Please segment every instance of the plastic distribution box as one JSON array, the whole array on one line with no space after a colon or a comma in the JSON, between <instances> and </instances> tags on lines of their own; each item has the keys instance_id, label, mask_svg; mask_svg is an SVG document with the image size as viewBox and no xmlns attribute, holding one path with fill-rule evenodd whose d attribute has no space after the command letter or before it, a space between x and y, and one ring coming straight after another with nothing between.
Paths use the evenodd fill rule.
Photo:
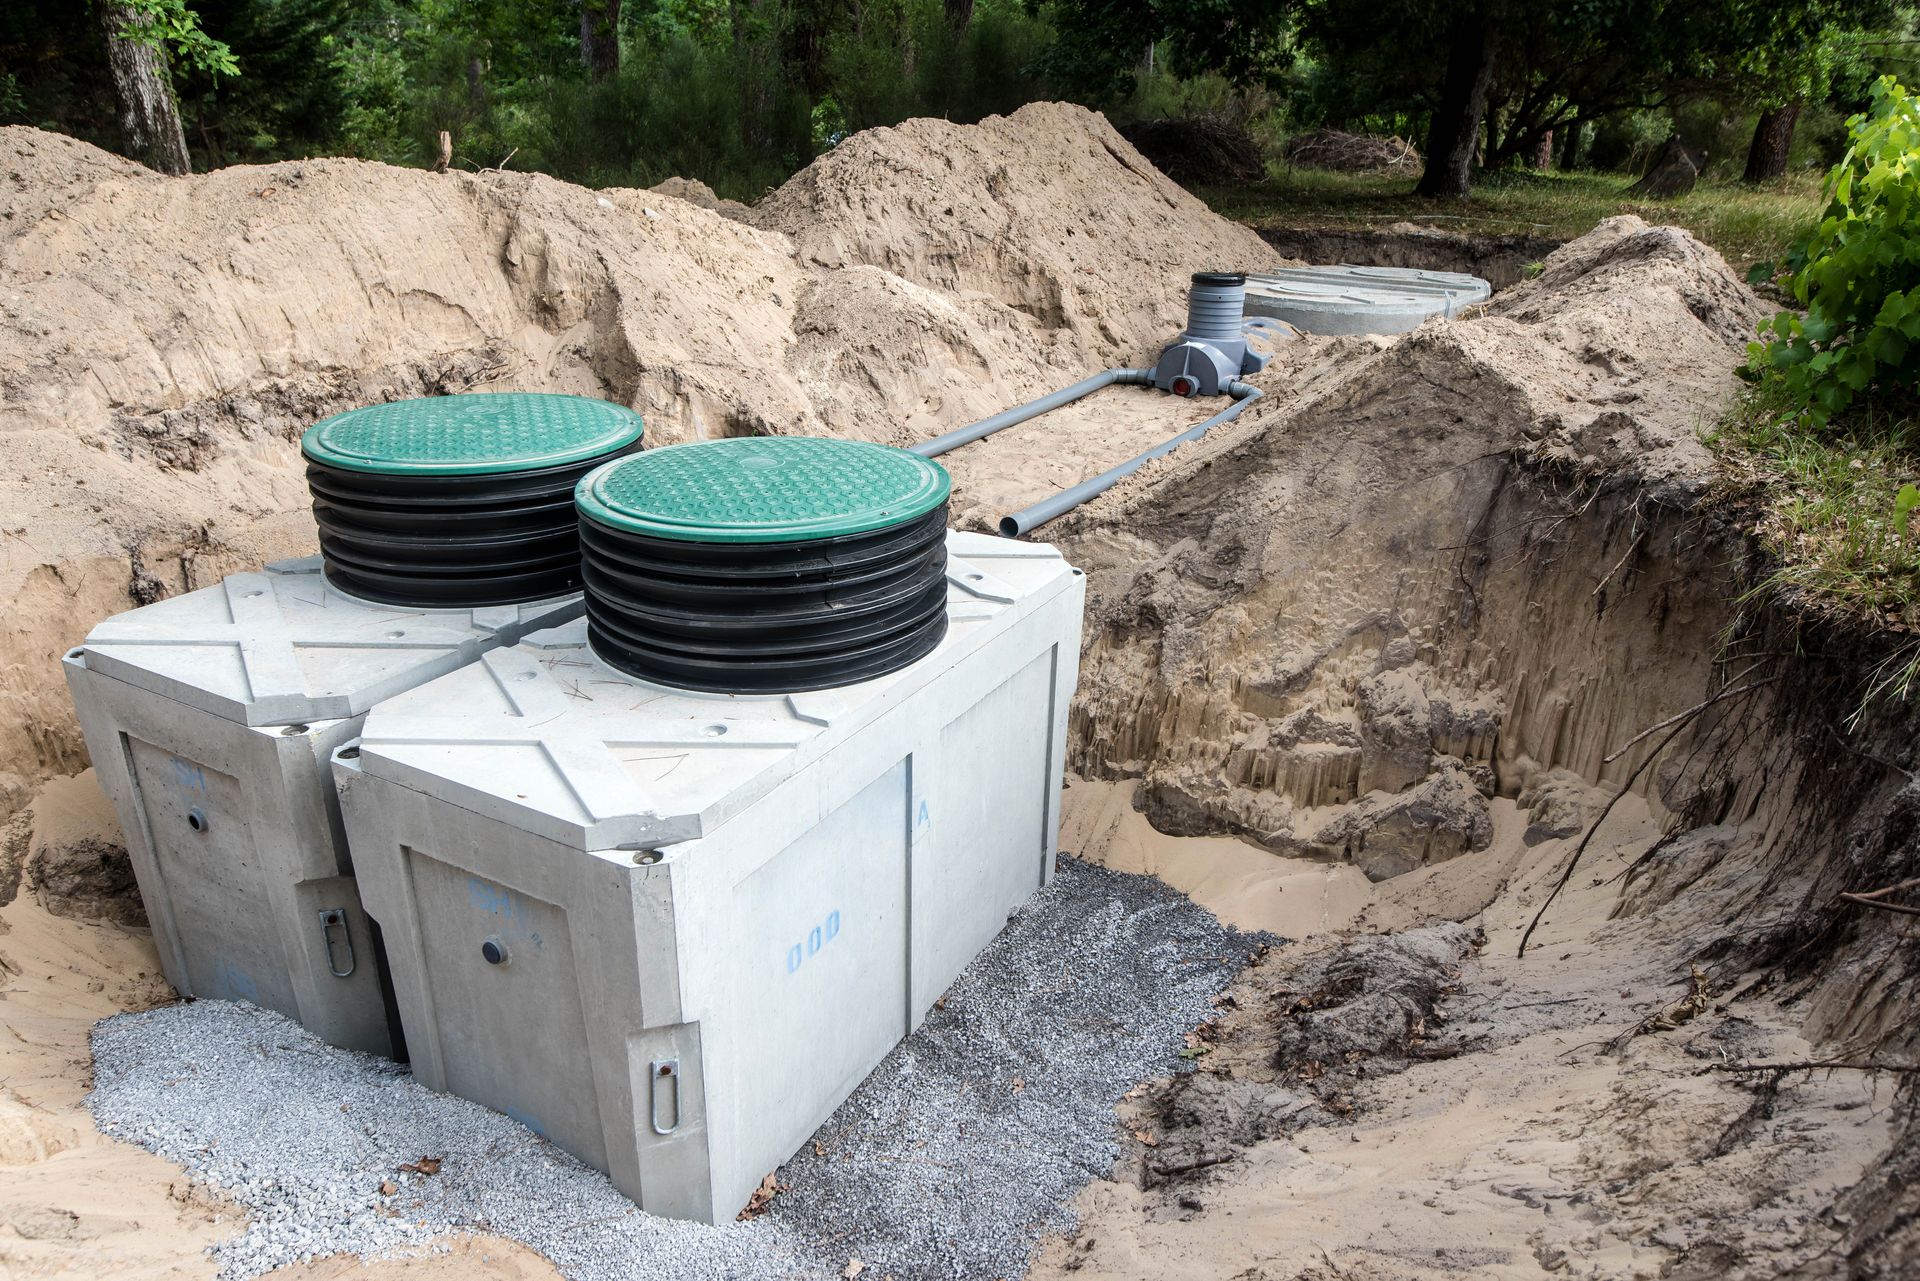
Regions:
<instances>
[{"instance_id":1,"label":"plastic distribution box","mask_svg":"<svg viewBox=\"0 0 1920 1281\"><path fill-rule=\"evenodd\" d=\"M793 1153L1052 872L1069 704L1077 677L1084 581L1051 547L950 532L947 635L931 654L892 674L848 687L784 695L698 694L647 683L600 662L586 645L584 622L536 634L463 670L384 702L334 760L343 812L366 905L382 927L414 1071L422 1082L506 1112L603 1171L648 1213L710 1221L731 1219L767 1173Z\"/></svg>"},{"instance_id":2,"label":"plastic distribution box","mask_svg":"<svg viewBox=\"0 0 1920 1281\"><path fill-rule=\"evenodd\" d=\"M327 763L333 750L356 735L367 710L383 699L444 675L529 632L579 616L579 595L531 604L442 611L374 604L340 594L326 583L319 557L281 562L101 622L64 661L67 680L100 782L115 805L165 974L182 995L250 1001L283 1012L332 1044L387 1055L395 1052L378 948L356 891Z\"/></svg>"}]
</instances>

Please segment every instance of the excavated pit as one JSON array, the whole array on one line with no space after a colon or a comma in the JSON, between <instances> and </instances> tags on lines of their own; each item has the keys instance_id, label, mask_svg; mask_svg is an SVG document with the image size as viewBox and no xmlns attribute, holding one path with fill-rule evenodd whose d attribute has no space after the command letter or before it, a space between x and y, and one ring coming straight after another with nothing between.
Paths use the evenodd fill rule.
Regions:
<instances>
[{"instance_id":1,"label":"excavated pit","mask_svg":"<svg viewBox=\"0 0 1920 1281\"><path fill-rule=\"evenodd\" d=\"M1920 875L1920 805L1910 704L1849 716L1890 641L1739 606L1756 554L1699 438L1736 388L1732 371L1763 306L1714 253L1681 231L1619 217L1560 249L1471 317L1392 338L1307 338L1282 348L1249 412L1041 532L1088 572L1089 602L1063 848L1127 871L1152 871L1235 925L1279 936L1190 1038L1192 1071L1142 1088L1121 1111L1121 1164L1073 1203L1081 1227L1043 1247L1030 1276L1906 1276L1915 1265L1914 1093L1901 1073L1729 1071L1752 1062L1912 1062L1914 951L1900 917L1836 899ZM531 175L435 175L330 159L170 179L36 130L0 129L1 583L13 606L0 657L0 968L23 1048L9 1053L0 1213L65 1225L7 1247L30 1269L104 1257L158 1272L224 1234L203 1194L168 1195L178 1168L99 1139L77 1103L91 1021L167 999L112 858L114 833L73 822L86 761L57 677L57 657L106 615L312 545L295 439L314 418L366 401L480 388L581 392L640 408L653 441L804 431L907 444L1115 364L1141 365L1179 325L1192 270L1279 264L1273 245L1208 213L1089 112L1045 104L966 128L929 120L856 135L754 207L715 207L692 186L595 193ZM1209 408L1117 388L952 455L955 523L974 527L1167 437ZM460 1247L460 1276L543 1277L538 1259Z\"/></svg>"},{"instance_id":2,"label":"excavated pit","mask_svg":"<svg viewBox=\"0 0 1920 1281\"><path fill-rule=\"evenodd\" d=\"M1086 823L1073 835L1120 866L1158 871L1228 917L1306 939L1260 960L1197 1035L1198 1070L1148 1089L1123 1118L1136 1143L1114 1179L1083 1196L1080 1235L1049 1252L1037 1274L1131 1275L1131 1258L1182 1258L1173 1275L1442 1277L1451 1275L1902 1276L1918 1259L1910 1167L1915 962L1904 918L1837 900L1920 875L1915 709L1887 701L1851 716L1900 637L1862 635L1739 602L1759 568L1739 507L1722 498L1697 430L1715 416L1757 305L1718 258L1681 233L1617 218L1549 258L1540 279L1497 297L1484 318L1386 341L1341 343L1341 372L1139 475L1113 503L1065 521L1065 544L1088 572L1094 602L1071 761L1097 800L1120 790L1136 814ZM1218 852L1222 836L1272 851L1284 875ZM1448 1220L1483 1210L1494 1230L1475 1234ZM1848 1065L1746 1072L1745 1063Z\"/></svg>"},{"instance_id":3,"label":"excavated pit","mask_svg":"<svg viewBox=\"0 0 1920 1281\"><path fill-rule=\"evenodd\" d=\"M1331 263L1468 273L1486 280L1498 291L1526 280L1528 271L1565 243L1558 239L1527 233L1460 233L1409 223L1397 223L1385 228L1279 227L1261 228L1261 237L1282 255L1315 263Z\"/></svg>"}]
</instances>

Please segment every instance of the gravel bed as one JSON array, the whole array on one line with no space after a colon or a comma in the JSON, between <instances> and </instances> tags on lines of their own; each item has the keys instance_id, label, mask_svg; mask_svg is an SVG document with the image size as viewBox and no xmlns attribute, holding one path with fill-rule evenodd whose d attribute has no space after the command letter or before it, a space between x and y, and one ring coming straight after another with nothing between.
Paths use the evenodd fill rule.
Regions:
<instances>
[{"instance_id":1,"label":"gravel bed","mask_svg":"<svg viewBox=\"0 0 1920 1281\"><path fill-rule=\"evenodd\" d=\"M1257 945L1159 882L1062 859L1059 874L964 973L920 1029L899 1045L777 1176L785 1188L755 1221L712 1227L643 1215L604 1178L513 1121L475 1104L427 1090L391 1062L326 1046L284 1017L252 1006L207 1000L105 1019L94 1031L95 1086L87 1101L101 1130L169 1158L249 1211L247 1228L212 1248L223 1277L241 1281L290 1262L344 1252L370 1257L420 1251L452 1231L488 1231L521 1241L550 1259L570 1281L837 1277L857 1258L872 1278L1018 1278L1039 1235L1071 1227L1070 1199L1084 1183L1107 1173L1119 1149L1112 1107L1134 1083L1178 1069L1184 1040Z\"/></svg>"}]
</instances>

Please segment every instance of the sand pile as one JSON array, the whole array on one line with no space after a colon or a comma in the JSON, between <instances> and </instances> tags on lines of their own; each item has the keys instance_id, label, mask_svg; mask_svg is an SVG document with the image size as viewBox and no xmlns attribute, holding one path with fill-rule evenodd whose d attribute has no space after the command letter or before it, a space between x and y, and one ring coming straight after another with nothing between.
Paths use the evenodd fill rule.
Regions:
<instances>
[{"instance_id":1,"label":"sand pile","mask_svg":"<svg viewBox=\"0 0 1920 1281\"><path fill-rule=\"evenodd\" d=\"M1260 376L1264 402L1046 532L1089 572L1091 598L1063 848L1165 878L1233 924L1319 938L1256 966L1184 1047L1206 1078L1136 1096L1114 1132L1102 1107L1128 1071L1099 1066L1137 1023L1164 1067L1173 1025L1198 1016L1212 943L1173 958L1120 930L1093 969L1118 990L1012 1084L1021 1045L996 1033L937 1087L961 1103L968 1064L990 1072L977 1109L1015 1127L977 1133L943 1102L920 1112L990 1147L929 1166L886 1145L914 1132L905 1077L881 1078L835 1133L886 1173L803 1155L788 1211L883 1240L914 1269L959 1256L936 1232L952 1180L1007 1159L998 1234L961 1227L980 1274L1017 1273L1022 1246L1118 1138L1122 1165L1081 1199L1086 1232L1050 1246L1040 1271L1115 1276L1737 1273L1779 1258L1910 1256L1911 1157L1880 1158L1900 1128L1920 1132L1911 1089L1894 1113L1885 1079L1703 1073L1758 1056L1809 1056L1792 1024L1870 1055L1910 1034L1911 946L1891 913L1843 912L1835 895L1920 872L1912 714L1887 711L1855 742L1834 718L1848 691L1783 668L1771 693L1702 719L1659 765L1643 732L1699 702L1739 659L1803 654L1802 633L1733 628L1741 530L1704 500L1713 469L1696 433L1721 411L1759 301L1690 236L1628 218L1609 221L1475 316L1389 339L1300 340ZM590 192L526 175L433 175L336 160L165 179L33 130L0 131L1 581L12 602L0 677L0 817L43 775L83 765L53 660L100 615L311 544L294 436L313 417L361 400L478 387L582 391L639 406L658 441L748 431L825 431L904 443L1119 361L1139 363L1178 326L1186 271L1273 261L1262 245L1169 187L1095 115L1039 106L971 129L924 121L853 138L751 212L713 210L698 189ZM53 804L0 833L33 888L0 909L0 961L12 1023L0 1133L21 1171L0 1178L5 1263L43 1270L76 1257L158 1269L233 1230L202 1192L161 1193L176 1168L103 1141L76 1115L91 1020L164 997L139 934L49 914L38 869L102 847L34 835ZM1114 388L1027 431L1011 431L953 458L963 522L1119 461L1203 409ZM1617 1038L1687 990L1693 964L1706 964L1716 1005L1677 1035ZM1024 1006L1090 979L1054 963L1016 975L1013 1026ZM472 1261L432 1275L545 1276L525 1253ZM1040 1071L1095 1066L1101 1106L1081 1107ZM1743 964L1772 968L1762 997L1734 987ZM1391 944L1351 935L1468 922ZM1524 963L1513 947L1560 885ZM1606 815L1577 870L1578 832Z\"/></svg>"},{"instance_id":2,"label":"sand pile","mask_svg":"<svg viewBox=\"0 0 1920 1281\"><path fill-rule=\"evenodd\" d=\"M1147 163L1103 118L1071 104L1039 103L971 127L927 119L861 132L824 155L755 207L755 222L790 235L804 264L837 267L869 263L919 285L963 297L983 296L1031 320L1072 368L1120 364L1172 336L1166 321L1182 316L1189 273L1225 263L1248 269L1280 261L1253 231L1212 216L1200 202Z\"/></svg>"},{"instance_id":3,"label":"sand pile","mask_svg":"<svg viewBox=\"0 0 1920 1281\"><path fill-rule=\"evenodd\" d=\"M1082 510L1056 527L1089 574L1095 598L1077 724L1078 769L1090 777L1141 778L1148 814L1166 832L1240 834L1276 850L1342 858L1378 878L1487 845L1489 798L1519 796L1536 776L1564 767L1588 781L1620 781L1644 753L1602 758L1642 727L1691 702L1708 677L1727 567L1698 535L1679 539L1674 515L1704 491L1712 465L1696 433L1732 392L1738 344L1760 306L1717 256L1682 232L1615 218L1553 256L1540 280L1499 296L1480 319L1421 328L1397 340L1343 339L1327 347L1315 382L1258 406L1229 429L1140 473L1112 503ZM1677 577L1644 591L1637 572L1656 553ZM1591 507L1604 489L1608 504L1586 525L1553 518ZM1632 653L1636 679L1613 680L1610 656Z\"/></svg>"},{"instance_id":4,"label":"sand pile","mask_svg":"<svg viewBox=\"0 0 1920 1281\"><path fill-rule=\"evenodd\" d=\"M792 181L744 226L692 187L596 192L524 174L435 174L346 160L291 162L170 180L71 140L19 127L0 131L0 433L0 589L14 605L0 647L0 719L18 729L0 741L0 816L20 807L35 780L84 767L54 660L96 621L133 603L312 547L296 435L318 417L365 401L473 389L551 390L600 396L639 408L654 442L742 433L831 433L906 444L1121 360L1137 362L1180 326L1185 273L1200 266L1254 267L1276 260L1256 236L1218 218L1155 173L1100 117L1073 107L1033 107L971 128L924 120L859 136ZM1079 433L1093 471L1124 457L1088 422Z\"/></svg>"}]
</instances>

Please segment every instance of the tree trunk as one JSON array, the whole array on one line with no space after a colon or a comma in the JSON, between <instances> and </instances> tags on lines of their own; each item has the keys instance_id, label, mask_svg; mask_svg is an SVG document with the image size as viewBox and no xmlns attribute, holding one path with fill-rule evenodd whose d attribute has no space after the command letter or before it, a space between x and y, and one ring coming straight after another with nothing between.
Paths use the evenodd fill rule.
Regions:
<instances>
[{"instance_id":1,"label":"tree trunk","mask_svg":"<svg viewBox=\"0 0 1920 1281\"><path fill-rule=\"evenodd\" d=\"M1586 129L1585 122L1577 118L1560 128L1563 142L1559 166L1563 172L1570 172L1577 168L1581 160L1581 147Z\"/></svg>"},{"instance_id":2,"label":"tree trunk","mask_svg":"<svg viewBox=\"0 0 1920 1281\"><path fill-rule=\"evenodd\" d=\"M1426 141L1427 164L1415 193L1426 196L1463 198L1469 194L1472 162L1480 132L1494 60L1494 48L1484 15L1471 11L1456 18L1451 35L1446 73L1440 102L1432 114Z\"/></svg>"},{"instance_id":3,"label":"tree trunk","mask_svg":"<svg viewBox=\"0 0 1920 1281\"><path fill-rule=\"evenodd\" d=\"M149 24L152 17L115 0L97 0L96 8L103 30L122 131L130 154L156 171L179 176L192 172L183 127L170 82L166 55L161 49L122 37L120 31Z\"/></svg>"},{"instance_id":4,"label":"tree trunk","mask_svg":"<svg viewBox=\"0 0 1920 1281\"><path fill-rule=\"evenodd\" d=\"M944 13L949 29L956 35L964 33L970 25L975 6L974 0L944 0Z\"/></svg>"},{"instance_id":5,"label":"tree trunk","mask_svg":"<svg viewBox=\"0 0 1920 1281\"><path fill-rule=\"evenodd\" d=\"M1645 175L1628 189L1628 195L1668 198L1686 194L1692 190L1701 171L1701 157L1692 152L1677 135L1670 135L1656 153Z\"/></svg>"},{"instance_id":6,"label":"tree trunk","mask_svg":"<svg viewBox=\"0 0 1920 1281\"><path fill-rule=\"evenodd\" d=\"M1554 131L1550 129L1543 132L1533 143L1530 158L1530 164L1533 169L1544 172L1552 170L1553 164Z\"/></svg>"},{"instance_id":7,"label":"tree trunk","mask_svg":"<svg viewBox=\"0 0 1920 1281\"><path fill-rule=\"evenodd\" d=\"M1762 111L1757 122L1746 161L1744 181L1751 184L1770 182L1783 177L1787 170L1789 153L1801 105L1795 101L1783 106Z\"/></svg>"},{"instance_id":8,"label":"tree trunk","mask_svg":"<svg viewBox=\"0 0 1920 1281\"><path fill-rule=\"evenodd\" d=\"M619 31L621 0L582 0L580 19L580 40L582 61L593 81L598 82L618 74L620 63Z\"/></svg>"},{"instance_id":9,"label":"tree trunk","mask_svg":"<svg viewBox=\"0 0 1920 1281\"><path fill-rule=\"evenodd\" d=\"M756 155L766 155L772 146L771 113L773 102L770 79L777 64L779 49L770 47L761 11L766 0L728 0L734 56L734 73L738 77L742 108L742 139ZM802 81L808 78L803 70Z\"/></svg>"}]
</instances>

